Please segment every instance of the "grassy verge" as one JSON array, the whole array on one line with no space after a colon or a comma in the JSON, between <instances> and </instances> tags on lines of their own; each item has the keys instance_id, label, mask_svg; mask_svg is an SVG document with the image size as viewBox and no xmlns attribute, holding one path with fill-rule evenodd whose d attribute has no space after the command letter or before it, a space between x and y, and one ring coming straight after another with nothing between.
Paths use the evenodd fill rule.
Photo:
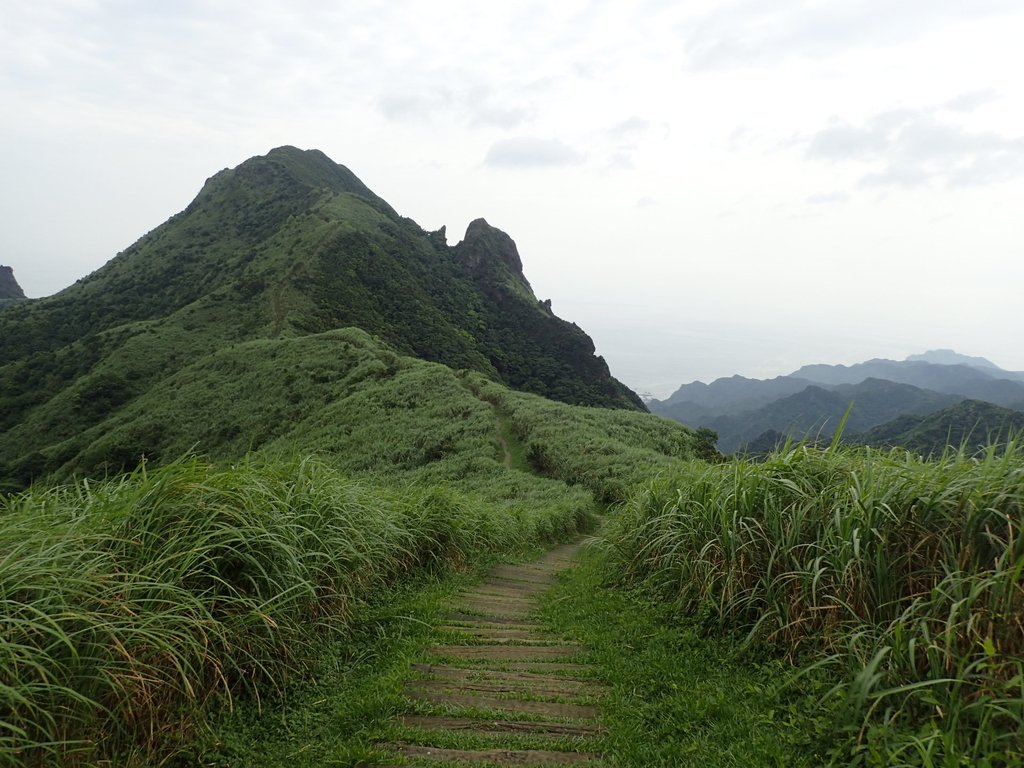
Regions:
<instances>
[{"instance_id":1,"label":"grassy verge","mask_svg":"<svg viewBox=\"0 0 1024 768\"><path fill-rule=\"evenodd\" d=\"M586 747L604 753L610 766L732 767L821 765L825 748L818 734L825 732L832 718L817 705L822 681L802 680L803 690L781 688L788 669L778 662L761 665L736 660L733 645L705 637L698 627L684 625L665 605L607 584L608 568L602 553L594 550L543 599L542 619L548 627L589 646L585 659L594 666L585 676L612 685L598 700L608 732ZM408 702L401 693L414 661L422 661L425 646L453 639L431 628L434 616L473 575L450 574L400 587L366 611L349 638L330 646L315 677L290 686L279 701L261 709L249 702L228 713L183 758L184 764L234 768L257 764L271 768L309 768L326 765L349 766L367 762L396 762L373 745L404 739L416 740L421 733L396 723L397 713L446 714L444 706ZM482 737L460 732L430 733L430 743L447 748L536 749L579 746L571 739L562 742L519 734Z\"/></svg>"},{"instance_id":2,"label":"grassy verge","mask_svg":"<svg viewBox=\"0 0 1024 768\"><path fill-rule=\"evenodd\" d=\"M830 714L819 709L816 691L823 684L807 677L798 689L783 689L781 684L790 670L778 661L761 665L737 659L735 643L708 637L695 623L680 617L671 607L641 591L623 589L608 583L609 569L603 550L591 549L580 566L571 570L545 599L544 619L551 627L588 646L597 677L612 685L601 710L608 732L602 747L611 764L625 768L684 767L819 766L825 749L819 735L829 728Z\"/></svg>"},{"instance_id":3,"label":"grassy verge","mask_svg":"<svg viewBox=\"0 0 1024 768\"><path fill-rule=\"evenodd\" d=\"M239 768L256 765L268 768L319 768L326 765L349 766L374 757L374 743L386 732L395 713L403 707L402 683L410 676L410 665L424 646L435 638L431 617L464 585L474 580L473 573L452 572L425 574L384 592L370 605L363 607L348 636L326 646L313 675L290 686L268 705L250 701L222 713L179 760L180 765L201 765L213 768Z\"/></svg>"},{"instance_id":4,"label":"grassy verge","mask_svg":"<svg viewBox=\"0 0 1024 768\"><path fill-rule=\"evenodd\" d=\"M714 466L693 463L672 476L659 478L634 494L610 534L622 576L686 616L700 616L709 626L807 664L829 664L846 682L835 690L844 707L849 740L834 757L837 764L952 766L1014 766L1022 764L1024 724L1024 454L1013 446L975 459L955 452L931 462L901 451L823 450L798 445L759 463L740 461Z\"/></svg>"},{"instance_id":5,"label":"grassy verge","mask_svg":"<svg viewBox=\"0 0 1024 768\"><path fill-rule=\"evenodd\" d=\"M426 572L380 593L373 602L362 607L347 636L326 646L313 675L288 685L270 704L247 700L229 711L222 711L194 744L180 754L175 764L213 768L239 768L256 765L268 768L318 768L325 765L347 766L379 762L393 763L396 759L376 745L419 735L416 729L403 727L395 720L398 713L445 714L444 706L409 702L402 689L412 675L411 664L424 660L427 645L459 639L436 628L438 613L449 607L459 592L479 582L492 563L530 559L542 550L523 549L515 558L507 555L478 558L470 570ZM438 746L465 748L496 745L494 740L480 742L462 733L451 733ZM541 748L551 743L512 735L500 746Z\"/></svg>"},{"instance_id":6,"label":"grassy verge","mask_svg":"<svg viewBox=\"0 0 1024 768\"><path fill-rule=\"evenodd\" d=\"M92 764L117 755L121 764L174 752L202 722L211 703L238 698L264 700L313 670L326 644L347 637L359 607L418 572L458 567L493 552L512 552L575 533L587 518L578 504L547 507L504 504L434 486L382 487L348 479L323 463L310 459L259 464L255 460L223 469L193 459L107 481L29 492L0 500L0 764Z\"/></svg>"}]
</instances>

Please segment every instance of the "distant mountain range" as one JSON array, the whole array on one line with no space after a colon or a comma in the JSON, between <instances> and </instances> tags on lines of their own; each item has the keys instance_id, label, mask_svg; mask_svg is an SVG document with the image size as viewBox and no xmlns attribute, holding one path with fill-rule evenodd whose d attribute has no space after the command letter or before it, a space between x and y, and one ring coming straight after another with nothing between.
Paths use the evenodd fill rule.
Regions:
<instances>
[{"instance_id":1,"label":"distant mountain range","mask_svg":"<svg viewBox=\"0 0 1024 768\"><path fill-rule=\"evenodd\" d=\"M651 411L695 427L707 427L719 433L718 448L725 453L760 448L779 439L813 437L830 439L851 402L852 406L843 439L857 440L859 435L877 429L865 441L875 443L895 440L902 428L921 427L934 437L942 431L937 425L955 423L967 428L965 413L978 416L978 432L1003 434L1006 412L1024 411L1024 373L1005 371L984 358L965 356L950 350L934 350L900 361L875 359L854 365L806 365L789 375L763 380L734 376L708 383L694 382L682 386L666 400L648 402ZM990 404L1001 409L945 410L967 400ZM925 444L920 434L905 438L917 446ZM944 413L922 427L917 419Z\"/></svg>"}]
</instances>

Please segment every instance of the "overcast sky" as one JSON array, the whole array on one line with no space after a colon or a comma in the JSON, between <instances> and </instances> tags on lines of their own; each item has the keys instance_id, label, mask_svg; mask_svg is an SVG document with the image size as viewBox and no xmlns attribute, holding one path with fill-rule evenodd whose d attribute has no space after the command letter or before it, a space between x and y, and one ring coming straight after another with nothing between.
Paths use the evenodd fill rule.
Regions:
<instances>
[{"instance_id":1,"label":"overcast sky","mask_svg":"<svg viewBox=\"0 0 1024 768\"><path fill-rule=\"evenodd\" d=\"M615 375L636 389L665 396L683 382L727 375L774 376L811 362L848 363L948 347L1024 371L1024 87L1024 4L1017 0L795 0L579 2L345 2L246 0L5 0L0 7L0 263L11 265L28 296L50 295L92 271L190 202L209 175L282 144L321 149L428 231L446 225L451 244L481 215L515 239L536 294L591 334Z\"/></svg>"}]
</instances>

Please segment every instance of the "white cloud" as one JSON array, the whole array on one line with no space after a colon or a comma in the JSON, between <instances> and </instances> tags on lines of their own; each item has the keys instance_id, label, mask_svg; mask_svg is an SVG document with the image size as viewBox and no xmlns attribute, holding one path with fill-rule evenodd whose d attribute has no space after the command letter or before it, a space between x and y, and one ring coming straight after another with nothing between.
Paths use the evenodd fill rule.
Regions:
<instances>
[{"instance_id":1,"label":"white cloud","mask_svg":"<svg viewBox=\"0 0 1024 768\"><path fill-rule=\"evenodd\" d=\"M899 0L831 0L824 2L807 2L803 0L737 0L727 4L718 4L713 11L681 25L690 67L698 71L737 67L763 66L791 58L832 58L854 47L882 47L906 43L936 29L992 15L1019 11L1019 4L1011 0Z\"/></svg>"},{"instance_id":2,"label":"white cloud","mask_svg":"<svg viewBox=\"0 0 1024 768\"><path fill-rule=\"evenodd\" d=\"M585 161L585 155L558 140L527 137L518 137L498 141L491 146L486 155L485 164L491 167L523 169L552 168L577 165Z\"/></svg>"},{"instance_id":3,"label":"white cloud","mask_svg":"<svg viewBox=\"0 0 1024 768\"><path fill-rule=\"evenodd\" d=\"M944 109L956 112L968 113L973 112L981 107L996 101L1000 98L998 93L992 89L985 89L962 93L946 102L943 106Z\"/></svg>"},{"instance_id":4,"label":"white cloud","mask_svg":"<svg viewBox=\"0 0 1024 768\"><path fill-rule=\"evenodd\" d=\"M806 141L806 156L811 159L866 164L870 169L860 179L861 186L894 186L913 188L936 182L953 188L997 183L1024 177L1024 137L1008 137L992 131L973 131L941 118L933 107L916 110L904 109L883 112L860 124L837 121L817 132Z\"/></svg>"},{"instance_id":5,"label":"white cloud","mask_svg":"<svg viewBox=\"0 0 1024 768\"><path fill-rule=\"evenodd\" d=\"M438 112L451 108L453 100L451 94L443 89L435 89L431 91L417 92L386 93L379 99L379 107L382 113L389 119L398 121L431 119Z\"/></svg>"},{"instance_id":6,"label":"white cloud","mask_svg":"<svg viewBox=\"0 0 1024 768\"><path fill-rule=\"evenodd\" d=\"M649 122L635 115L616 124L609 128L607 133L612 139L619 140L635 139L647 133L651 127Z\"/></svg>"},{"instance_id":7,"label":"white cloud","mask_svg":"<svg viewBox=\"0 0 1024 768\"><path fill-rule=\"evenodd\" d=\"M383 115L390 120L401 123L416 123L445 115L453 120L475 126L494 127L508 129L515 128L529 120L533 111L509 98L506 102L499 99L489 87L476 85L459 91L446 87L432 87L414 91L385 92L378 102L378 106Z\"/></svg>"},{"instance_id":8,"label":"white cloud","mask_svg":"<svg viewBox=\"0 0 1024 768\"><path fill-rule=\"evenodd\" d=\"M848 193L844 192L831 192L829 193L818 193L808 196L805 201L808 205L826 205L844 203L849 201L850 197Z\"/></svg>"}]
</instances>

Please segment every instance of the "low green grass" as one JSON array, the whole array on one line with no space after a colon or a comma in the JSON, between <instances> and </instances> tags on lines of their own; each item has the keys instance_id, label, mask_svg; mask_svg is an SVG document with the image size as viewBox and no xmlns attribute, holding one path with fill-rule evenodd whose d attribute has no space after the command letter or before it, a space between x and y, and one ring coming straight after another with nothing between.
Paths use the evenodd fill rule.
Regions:
<instances>
[{"instance_id":1,"label":"low green grass","mask_svg":"<svg viewBox=\"0 0 1024 768\"><path fill-rule=\"evenodd\" d=\"M588 523L587 508L572 504L546 506L495 502L443 486L392 484L386 487L348 478L321 460L251 460L221 468L192 459L102 482L87 482L9 496L0 501L0 764L90 764L115 756L123 764L173 752L203 720L211 703L245 699L265 700L314 670L326 644L347 637L359 607L415 573L460 567L491 552L513 552L572 535Z\"/></svg>"},{"instance_id":2,"label":"low green grass","mask_svg":"<svg viewBox=\"0 0 1024 768\"><path fill-rule=\"evenodd\" d=\"M623 579L672 606L684 616L698 616L712 630L735 636L745 647L770 649L808 668L825 664L843 681L833 692L846 709L842 721L850 736L834 756L837 765L1020 766L1024 752L1024 540L1024 455L1013 443L1004 451L991 450L980 458L952 451L932 462L908 453L793 446L759 463L741 460L719 465L693 463L648 483L632 496L608 535Z\"/></svg>"},{"instance_id":3,"label":"low green grass","mask_svg":"<svg viewBox=\"0 0 1024 768\"><path fill-rule=\"evenodd\" d=\"M819 707L817 693L825 683L822 675L810 675L793 688L782 685L792 670L779 661L756 663L738 657L736 645L728 638L712 638L692 619L680 616L673 606L641 590L623 589L615 583L615 572L604 549L591 548L579 566L565 573L560 583L545 596L542 617L549 627L589 647L595 676L611 685L602 706L603 722L608 730L600 745L610 764L622 768L683 767L819 766L825 758L831 714Z\"/></svg>"}]
</instances>

